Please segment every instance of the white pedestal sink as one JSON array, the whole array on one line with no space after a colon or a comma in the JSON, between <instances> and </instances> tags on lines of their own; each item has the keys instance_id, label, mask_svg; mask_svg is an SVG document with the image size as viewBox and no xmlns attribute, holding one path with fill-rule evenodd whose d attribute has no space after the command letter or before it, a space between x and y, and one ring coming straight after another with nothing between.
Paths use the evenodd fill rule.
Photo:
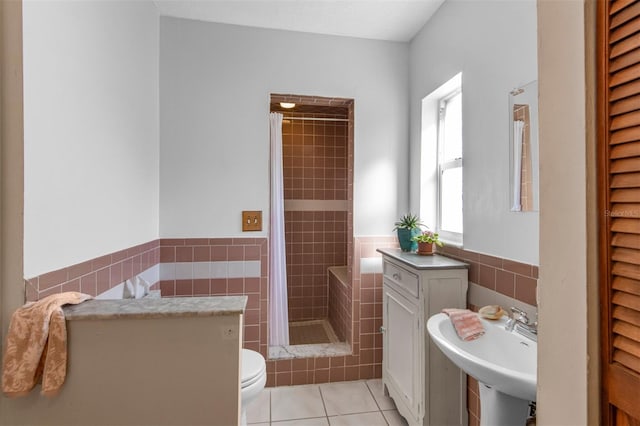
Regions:
<instances>
[{"instance_id":1,"label":"white pedestal sink","mask_svg":"<svg viewBox=\"0 0 640 426\"><path fill-rule=\"evenodd\" d=\"M474 341L463 341L458 337L448 316L441 313L430 317L427 323L428 331L432 339L440 349L451 361L468 374L479 381L481 412L480 426L490 426L525 425L529 402L536 400L537 348L537 343L513 331L505 331L506 319L491 321L481 319L486 333Z\"/></svg>"}]
</instances>

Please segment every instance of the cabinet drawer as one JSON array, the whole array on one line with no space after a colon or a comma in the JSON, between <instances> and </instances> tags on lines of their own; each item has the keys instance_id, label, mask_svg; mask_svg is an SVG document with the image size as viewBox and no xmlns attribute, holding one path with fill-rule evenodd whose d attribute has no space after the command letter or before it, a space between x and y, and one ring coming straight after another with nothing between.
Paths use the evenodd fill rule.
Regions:
<instances>
[{"instance_id":1,"label":"cabinet drawer","mask_svg":"<svg viewBox=\"0 0 640 426\"><path fill-rule=\"evenodd\" d=\"M402 290L408 293L415 298L419 298L419 281L418 276L394 264L385 261L383 265L383 270L384 276Z\"/></svg>"}]
</instances>

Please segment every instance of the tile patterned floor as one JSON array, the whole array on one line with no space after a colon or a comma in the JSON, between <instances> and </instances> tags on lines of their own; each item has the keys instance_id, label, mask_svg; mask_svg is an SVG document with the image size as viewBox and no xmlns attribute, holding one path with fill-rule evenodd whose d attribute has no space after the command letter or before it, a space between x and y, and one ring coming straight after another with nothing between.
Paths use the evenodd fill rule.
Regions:
<instances>
[{"instance_id":1,"label":"tile patterned floor","mask_svg":"<svg viewBox=\"0 0 640 426\"><path fill-rule=\"evenodd\" d=\"M266 388L247 410L247 423L256 426L282 426L287 425L300 426L404 426L408 423L399 415L392 400L384 395L381 378L372 380L331 383L316 385L308 385Z\"/></svg>"}]
</instances>

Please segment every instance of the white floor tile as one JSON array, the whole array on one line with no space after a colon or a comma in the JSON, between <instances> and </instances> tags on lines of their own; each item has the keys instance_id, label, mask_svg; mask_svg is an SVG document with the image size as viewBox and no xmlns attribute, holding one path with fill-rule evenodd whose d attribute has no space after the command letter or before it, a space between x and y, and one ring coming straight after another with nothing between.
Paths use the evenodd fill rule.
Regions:
<instances>
[{"instance_id":1,"label":"white floor tile","mask_svg":"<svg viewBox=\"0 0 640 426\"><path fill-rule=\"evenodd\" d=\"M273 422L272 425L283 426L327 426L329 425L328 421L326 417L321 417L319 418L303 419L286 421L278 422Z\"/></svg>"},{"instance_id":2,"label":"white floor tile","mask_svg":"<svg viewBox=\"0 0 640 426\"><path fill-rule=\"evenodd\" d=\"M371 391L381 411L382 410L395 410L396 408L395 404L392 399L384 394L382 379L373 379L365 381Z\"/></svg>"},{"instance_id":3,"label":"white floor tile","mask_svg":"<svg viewBox=\"0 0 640 426\"><path fill-rule=\"evenodd\" d=\"M271 389L263 389L256 399L251 402L247 408L246 412L247 416L247 424L262 423L268 423L270 420L270 399Z\"/></svg>"},{"instance_id":4,"label":"white floor tile","mask_svg":"<svg viewBox=\"0 0 640 426\"><path fill-rule=\"evenodd\" d=\"M324 384L320 385L321 390L327 412L327 415L331 416L356 413L360 413L378 411L378 408L364 381L358 381L356 382L344 382Z\"/></svg>"},{"instance_id":5,"label":"white floor tile","mask_svg":"<svg viewBox=\"0 0 640 426\"><path fill-rule=\"evenodd\" d=\"M379 410L377 412L354 414L333 417L329 417L329 422L331 426L387 426L387 422Z\"/></svg>"},{"instance_id":6,"label":"white floor tile","mask_svg":"<svg viewBox=\"0 0 640 426\"><path fill-rule=\"evenodd\" d=\"M303 386L279 387L271 389L271 421L303 419L307 418L322 417L326 415L320 392L318 385L307 385Z\"/></svg>"},{"instance_id":7,"label":"white floor tile","mask_svg":"<svg viewBox=\"0 0 640 426\"><path fill-rule=\"evenodd\" d=\"M397 410L387 410L389 411L384 411L382 412L389 425L390 426L407 426L408 422L401 416Z\"/></svg>"}]
</instances>

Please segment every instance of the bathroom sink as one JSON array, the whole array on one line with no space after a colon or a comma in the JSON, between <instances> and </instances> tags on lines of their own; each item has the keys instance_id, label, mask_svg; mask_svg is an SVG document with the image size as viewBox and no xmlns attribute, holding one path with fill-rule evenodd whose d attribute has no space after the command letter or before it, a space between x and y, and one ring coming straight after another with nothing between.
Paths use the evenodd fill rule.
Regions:
<instances>
[{"instance_id":1,"label":"bathroom sink","mask_svg":"<svg viewBox=\"0 0 640 426\"><path fill-rule=\"evenodd\" d=\"M537 343L521 335L515 331L505 331L506 318L500 320L492 321L481 319L483 325L485 329L485 334L477 339L470 341L463 341L457 335L449 318L446 314L440 313L429 318L427 325L428 331L432 339L444 354L455 364L469 375L488 387L507 395L527 401L536 401L537 349Z\"/></svg>"}]
</instances>

